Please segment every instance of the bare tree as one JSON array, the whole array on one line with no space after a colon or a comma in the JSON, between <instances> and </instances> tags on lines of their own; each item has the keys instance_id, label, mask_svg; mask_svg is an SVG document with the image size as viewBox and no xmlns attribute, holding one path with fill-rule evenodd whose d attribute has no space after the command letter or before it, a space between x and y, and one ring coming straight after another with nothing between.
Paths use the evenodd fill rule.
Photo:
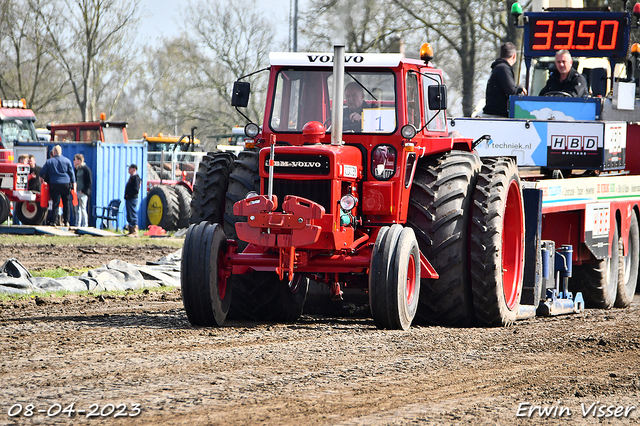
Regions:
<instances>
[{"instance_id":1,"label":"bare tree","mask_svg":"<svg viewBox=\"0 0 640 426\"><path fill-rule=\"evenodd\" d=\"M380 0L356 0L348 2L344 0L311 0L306 12L302 13L301 33L306 39L308 50L322 50L329 51L335 43L344 44L347 52L398 52L400 48L400 40L406 33L411 31L410 28L401 26L397 8L391 3Z\"/></svg>"},{"instance_id":2,"label":"bare tree","mask_svg":"<svg viewBox=\"0 0 640 426\"><path fill-rule=\"evenodd\" d=\"M0 96L6 99L23 98L27 101L27 105L37 113L58 111L60 101L68 92L64 75L53 57L45 48L46 34L43 28L43 20L39 11L51 0L30 0L26 1L4 0L0 6L0 69Z\"/></svg>"},{"instance_id":3,"label":"bare tree","mask_svg":"<svg viewBox=\"0 0 640 426\"><path fill-rule=\"evenodd\" d=\"M201 0L190 4L187 11L188 21L182 37L165 41L161 46L150 53L148 65L138 86L140 95L144 96L144 105L150 109L150 115L156 120L157 126L153 133L167 129L177 133L186 133L193 124L198 127L199 138L230 132L231 128L246 121L230 105L233 82L239 77L246 76L269 65L268 52L278 49L274 46L275 29L260 11L255 0L240 0L232 2L221 0ZM243 111L253 122L261 123L263 114L268 73L263 72L245 78L252 86L249 107Z\"/></svg>"},{"instance_id":4,"label":"bare tree","mask_svg":"<svg viewBox=\"0 0 640 426\"><path fill-rule=\"evenodd\" d=\"M66 74L72 89L82 121L97 119L97 104L108 88L118 94L118 88L109 87L117 80L122 85L123 77L113 78L115 74L122 74L125 81L131 72L128 66L123 67L123 63L129 65L135 55L135 48L131 42L139 16L139 0L62 0L48 5L40 10L49 41L49 48ZM113 110L114 96L108 102L109 109ZM56 14L50 13L55 6Z\"/></svg>"}]
</instances>

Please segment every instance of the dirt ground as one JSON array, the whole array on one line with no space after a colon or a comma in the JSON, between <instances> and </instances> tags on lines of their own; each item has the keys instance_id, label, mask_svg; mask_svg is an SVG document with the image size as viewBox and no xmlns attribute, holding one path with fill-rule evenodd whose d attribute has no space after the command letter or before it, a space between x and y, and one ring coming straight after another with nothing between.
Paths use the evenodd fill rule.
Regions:
<instances>
[{"instance_id":1,"label":"dirt ground","mask_svg":"<svg viewBox=\"0 0 640 426\"><path fill-rule=\"evenodd\" d=\"M221 328L193 328L187 321L178 290L138 295L41 298L0 303L0 424L46 424L303 425L361 425L536 424L640 424L640 301L637 297L630 309L592 310L577 315L519 321L514 327L489 329L429 327L413 327L408 331L378 331L369 318L332 318L305 314L296 324L230 323ZM94 246L91 250L21 247L15 249L32 254L28 259L17 258L25 265L44 265L56 258L70 264L106 263L115 256L127 260L157 259L156 249ZM164 247L157 250L171 252L176 248Z\"/></svg>"}]
</instances>

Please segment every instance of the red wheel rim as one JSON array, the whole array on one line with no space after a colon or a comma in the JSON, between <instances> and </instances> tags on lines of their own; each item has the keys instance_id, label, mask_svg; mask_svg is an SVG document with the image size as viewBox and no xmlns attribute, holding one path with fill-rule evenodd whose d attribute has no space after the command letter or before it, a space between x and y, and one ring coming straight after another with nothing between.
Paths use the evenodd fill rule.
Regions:
<instances>
[{"instance_id":1,"label":"red wheel rim","mask_svg":"<svg viewBox=\"0 0 640 426\"><path fill-rule=\"evenodd\" d=\"M25 203L26 207L26 211L29 213L34 213L36 211L36 207L35 204L31 203Z\"/></svg>"},{"instance_id":2,"label":"red wheel rim","mask_svg":"<svg viewBox=\"0 0 640 426\"><path fill-rule=\"evenodd\" d=\"M506 305L511 310L517 305L519 298L520 288L523 272L523 250L524 222L520 189L516 180L511 180L508 190L503 222L502 243L502 272L503 289Z\"/></svg>"},{"instance_id":3,"label":"red wheel rim","mask_svg":"<svg viewBox=\"0 0 640 426\"><path fill-rule=\"evenodd\" d=\"M407 304L411 305L413 301L415 293L416 279L416 265L415 260L413 255L409 256L407 275L406 290L407 300Z\"/></svg>"}]
</instances>

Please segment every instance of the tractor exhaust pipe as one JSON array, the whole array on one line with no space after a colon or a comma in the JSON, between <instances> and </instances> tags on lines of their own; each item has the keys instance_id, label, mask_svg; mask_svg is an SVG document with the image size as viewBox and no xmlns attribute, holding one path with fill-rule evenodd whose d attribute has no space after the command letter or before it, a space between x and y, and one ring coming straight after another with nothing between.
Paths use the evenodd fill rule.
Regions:
<instances>
[{"instance_id":1,"label":"tractor exhaust pipe","mask_svg":"<svg viewBox=\"0 0 640 426\"><path fill-rule=\"evenodd\" d=\"M343 93L344 81L345 45L334 45L333 72L334 81L333 94L333 104L331 124L331 145L342 145L343 121L343 103L344 95Z\"/></svg>"}]
</instances>

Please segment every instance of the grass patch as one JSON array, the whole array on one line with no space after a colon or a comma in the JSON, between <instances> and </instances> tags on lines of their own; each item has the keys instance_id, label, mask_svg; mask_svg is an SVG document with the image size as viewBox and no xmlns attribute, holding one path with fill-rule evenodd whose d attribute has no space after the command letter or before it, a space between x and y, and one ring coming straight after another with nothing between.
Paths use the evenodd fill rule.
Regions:
<instances>
[{"instance_id":1,"label":"grass patch","mask_svg":"<svg viewBox=\"0 0 640 426\"><path fill-rule=\"evenodd\" d=\"M51 278L55 279L70 276L79 276L90 270L90 268L57 268L53 270L41 270L29 271L35 277L44 277Z\"/></svg>"},{"instance_id":2,"label":"grass patch","mask_svg":"<svg viewBox=\"0 0 640 426\"><path fill-rule=\"evenodd\" d=\"M185 240L181 238L158 238L142 237L138 238L118 237L101 237L85 235L73 237L46 235L22 235L0 234L0 244L17 244L21 243L25 244L48 245L107 245L120 246L124 245L139 246L145 246L152 245L181 248Z\"/></svg>"},{"instance_id":3,"label":"grass patch","mask_svg":"<svg viewBox=\"0 0 640 426\"><path fill-rule=\"evenodd\" d=\"M55 298L62 298L68 295L87 297L123 296L156 293L170 292L179 287L151 287L141 289L121 291L90 291L74 292L66 290L53 291L24 294L6 294L0 293L0 302L7 302L11 301L35 299L35 297L46 298L50 297Z\"/></svg>"}]
</instances>

